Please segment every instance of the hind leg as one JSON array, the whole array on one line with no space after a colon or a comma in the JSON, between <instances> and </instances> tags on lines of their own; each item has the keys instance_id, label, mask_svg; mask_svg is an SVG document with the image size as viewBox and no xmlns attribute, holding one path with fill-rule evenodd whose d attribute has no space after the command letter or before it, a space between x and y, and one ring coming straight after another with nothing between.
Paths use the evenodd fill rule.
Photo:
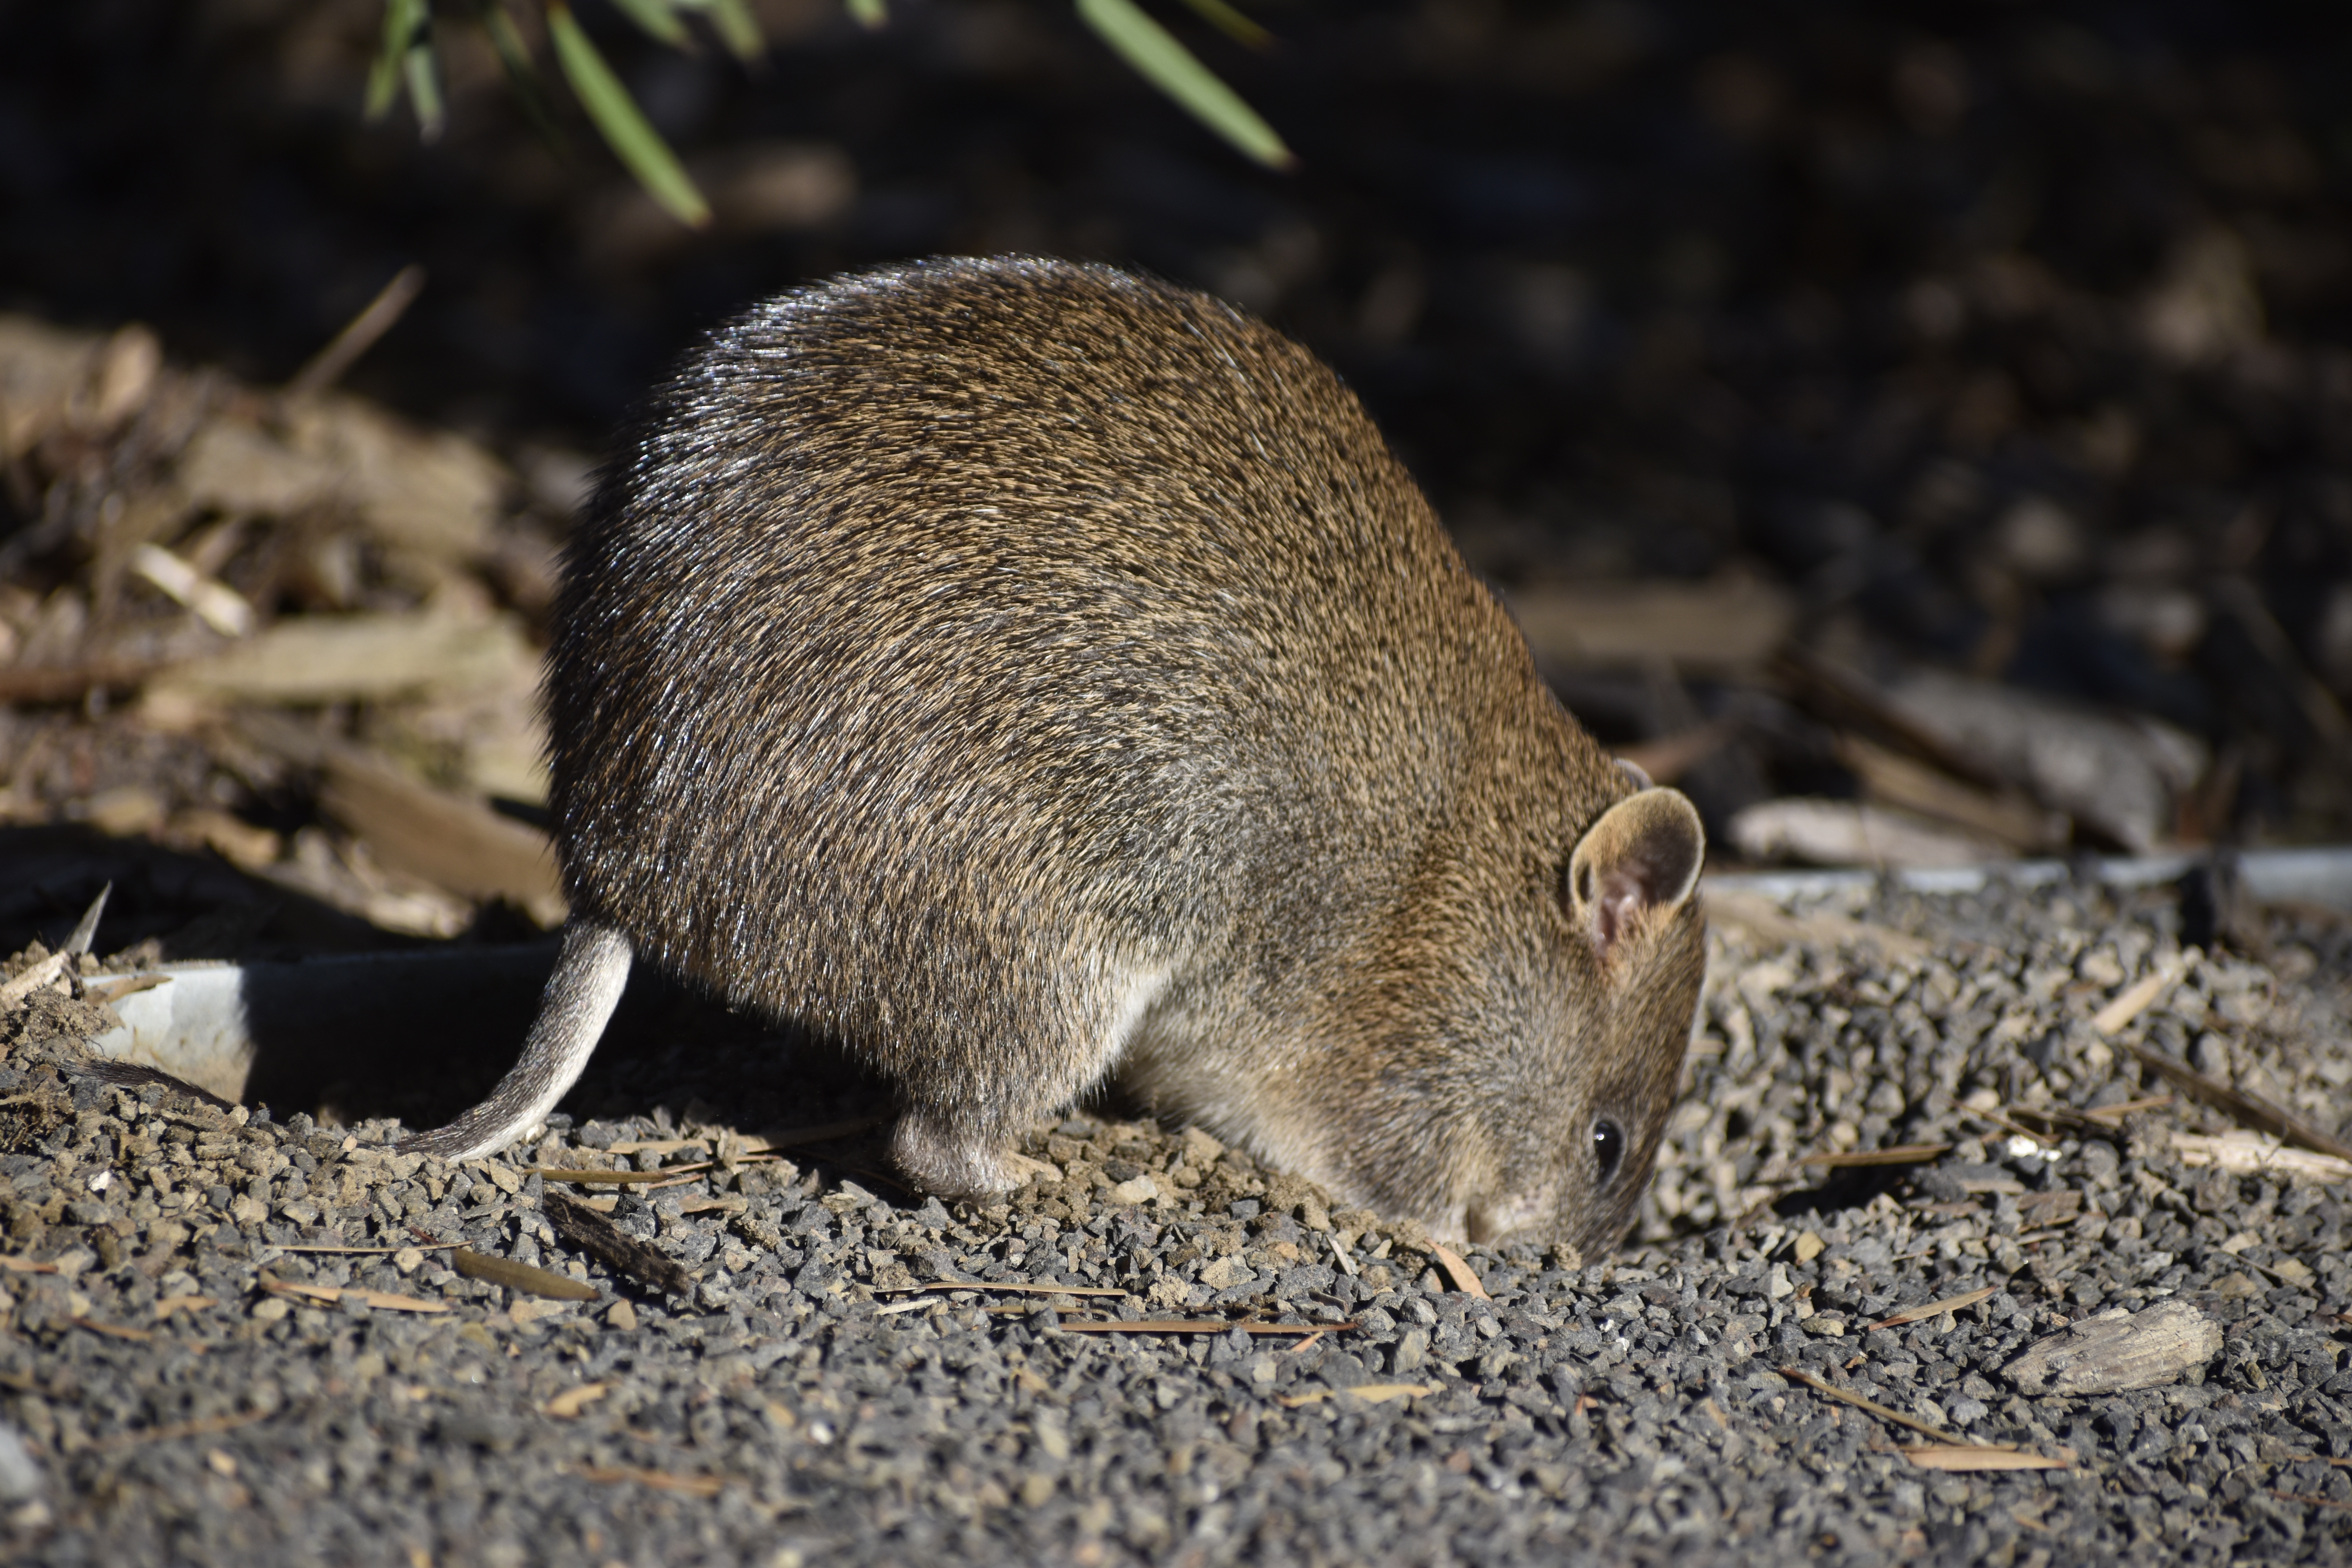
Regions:
<instances>
[{"instance_id":1,"label":"hind leg","mask_svg":"<svg viewBox=\"0 0 2352 1568\"><path fill-rule=\"evenodd\" d=\"M1008 1147L1028 1124L1066 1106L1098 1083L1111 1070L1168 983L1166 969L1131 973L1123 984L1101 995L1097 1008L1066 1030L1064 1046L992 1054L981 1059L998 1064L966 1074L979 1082L909 1084L892 1141L892 1157L900 1171L923 1191L945 1197L981 1198L1001 1194L1020 1184ZM1001 1065L1024 1055L1030 1058L1013 1071Z\"/></svg>"},{"instance_id":2,"label":"hind leg","mask_svg":"<svg viewBox=\"0 0 2352 1568\"><path fill-rule=\"evenodd\" d=\"M894 1163L919 1190L946 1198L983 1199L1000 1195L1018 1184L1006 1153L1009 1128L970 1124L910 1106L901 1112L892 1136L891 1153Z\"/></svg>"}]
</instances>

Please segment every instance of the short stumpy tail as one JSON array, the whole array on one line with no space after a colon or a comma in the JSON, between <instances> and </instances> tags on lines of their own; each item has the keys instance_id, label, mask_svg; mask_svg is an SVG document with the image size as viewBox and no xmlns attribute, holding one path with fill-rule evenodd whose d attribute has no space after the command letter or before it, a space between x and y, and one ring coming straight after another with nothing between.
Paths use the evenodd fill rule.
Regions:
<instances>
[{"instance_id":1,"label":"short stumpy tail","mask_svg":"<svg viewBox=\"0 0 2352 1568\"><path fill-rule=\"evenodd\" d=\"M520 1060L484 1101L449 1124L409 1139L400 1149L455 1160L481 1157L505 1147L536 1126L580 1078L624 990L633 954L627 940L610 927L576 919L566 924L561 954L547 984L540 1012L527 1037Z\"/></svg>"}]
</instances>

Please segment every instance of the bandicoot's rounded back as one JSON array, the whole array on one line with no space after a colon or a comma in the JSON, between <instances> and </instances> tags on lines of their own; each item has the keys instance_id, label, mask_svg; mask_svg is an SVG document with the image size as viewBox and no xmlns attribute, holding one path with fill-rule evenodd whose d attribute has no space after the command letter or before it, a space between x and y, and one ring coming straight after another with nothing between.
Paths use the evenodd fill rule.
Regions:
<instances>
[{"instance_id":1,"label":"bandicoot's rounded back","mask_svg":"<svg viewBox=\"0 0 2352 1568\"><path fill-rule=\"evenodd\" d=\"M549 685L556 820L575 921L752 1008L839 1037L893 1077L905 1100L895 1153L919 1184L953 1194L1002 1190L1013 1131L1118 1070L1136 1090L1362 1203L1457 1236L1550 1233L1589 1245L1621 1232L1649 1167L1687 1037L1700 973L1697 818L1673 791L1636 790L1538 682L1524 644L1346 388L1306 351L1213 299L1093 266L999 259L937 262L851 278L779 299L717 334L662 393L569 547Z\"/></svg>"}]
</instances>

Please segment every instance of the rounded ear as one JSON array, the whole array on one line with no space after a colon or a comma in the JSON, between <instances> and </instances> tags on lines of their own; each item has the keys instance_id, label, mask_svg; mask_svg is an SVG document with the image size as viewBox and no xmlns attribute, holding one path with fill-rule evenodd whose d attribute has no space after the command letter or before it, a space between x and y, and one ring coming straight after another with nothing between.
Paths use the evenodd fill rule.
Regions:
<instances>
[{"instance_id":1,"label":"rounded ear","mask_svg":"<svg viewBox=\"0 0 2352 1568\"><path fill-rule=\"evenodd\" d=\"M1624 757L1613 758L1614 765L1633 782L1637 789L1647 789L1653 787L1654 780L1640 764Z\"/></svg>"},{"instance_id":2,"label":"rounded ear","mask_svg":"<svg viewBox=\"0 0 2352 1568\"><path fill-rule=\"evenodd\" d=\"M1611 807L1583 836L1570 859L1566 889L1570 912L1604 960L1633 931L1679 908L1694 892L1705 857L1704 830L1696 810L1684 795L1671 788L1646 788Z\"/></svg>"}]
</instances>

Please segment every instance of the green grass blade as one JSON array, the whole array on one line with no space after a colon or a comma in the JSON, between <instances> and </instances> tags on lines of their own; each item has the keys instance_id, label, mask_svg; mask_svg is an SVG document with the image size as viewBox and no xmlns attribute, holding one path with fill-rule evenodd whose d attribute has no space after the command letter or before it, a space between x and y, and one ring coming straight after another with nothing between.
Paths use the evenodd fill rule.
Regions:
<instances>
[{"instance_id":1,"label":"green grass blade","mask_svg":"<svg viewBox=\"0 0 2352 1568\"><path fill-rule=\"evenodd\" d=\"M885 26L887 20L886 0L845 0L845 8L854 20L867 29L877 29Z\"/></svg>"},{"instance_id":2,"label":"green grass blade","mask_svg":"<svg viewBox=\"0 0 2352 1568\"><path fill-rule=\"evenodd\" d=\"M408 50L403 65L409 97L418 119L422 139L428 142L437 140L443 130L446 117L434 50L429 43L421 41Z\"/></svg>"},{"instance_id":3,"label":"green grass blade","mask_svg":"<svg viewBox=\"0 0 2352 1568\"><path fill-rule=\"evenodd\" d=\"M1296 164L1295 157L1270 126L1164 28L1129 0L1076 0L1079 16L1111 48L1160 89L1249 157L1274 168L1286 169Z\"/></svg>"},{"instance_id":4,"label":"green grass blade","mask_svg":"<svg viewBox=\"0 0 2352 1568\"><path fill-rule=\"evenodd\" d=\"M683 48L690 47L688 36L673 0L613 0L613 4L649 36L670 47Z\"/></svg>"},{"instance_id":5,"label":"green grass blade","mask_svg":"<svg viewBox=\"0 0 2352 1568\"><path fill-rule=\"evenodd\" d=\"M1250 48L1263 50L1270 47L1274 41L1273 34L1226 0L1184 0L1189 7L1230 37Z\"/></svg>"},{"instance_id":6,"label":"green grass blade","mask_svg":"<svg viewBox=\"0 0 2352 1568\"><path fill-rule=\"evenodd\" d=\"M650 195L682 222L699 228L710 221L709 206L669 148L646 119L615 75L579 26L563 0L551 0L546 12L549 30L562 71L601 133Z\"/></svg>"},{"instance_id":7,"label":"green grass blade","mask_svg":"<svg viewBox=\"0 0 2352 1568\"><path fill-rule=\"evenodd\" d=\"M679 7L700 10L709 16L724 45L738 59L747 64L759 60L765 51L765 40L753 16L742 0L673 0Z\"/></svg>"},{"instance_id":8,"label":"green grass blade","mask_svg":"<svg viewBox=\"0 0 2352 1568\"><path fill-rule=\"evenodd\" d=\"M386 0L380 50L372 64L365 100L365 117L371 121L381 120L389 110L398 93L404 62L427 18L425 0Z\"/></svg>"},{"instance_id":9,"label":"green grass blade","mask_svg":"<svg viewBox=\"0 0 2352 1568\"><path fill-rule=\"evenodd\" d=\"M559 153L568 150L568 140L551 110L546 87L531 57L528 44L501 0L478 0L478 17L491 40L514 92L535 129Z\"/></svg>"}]
</instances>

